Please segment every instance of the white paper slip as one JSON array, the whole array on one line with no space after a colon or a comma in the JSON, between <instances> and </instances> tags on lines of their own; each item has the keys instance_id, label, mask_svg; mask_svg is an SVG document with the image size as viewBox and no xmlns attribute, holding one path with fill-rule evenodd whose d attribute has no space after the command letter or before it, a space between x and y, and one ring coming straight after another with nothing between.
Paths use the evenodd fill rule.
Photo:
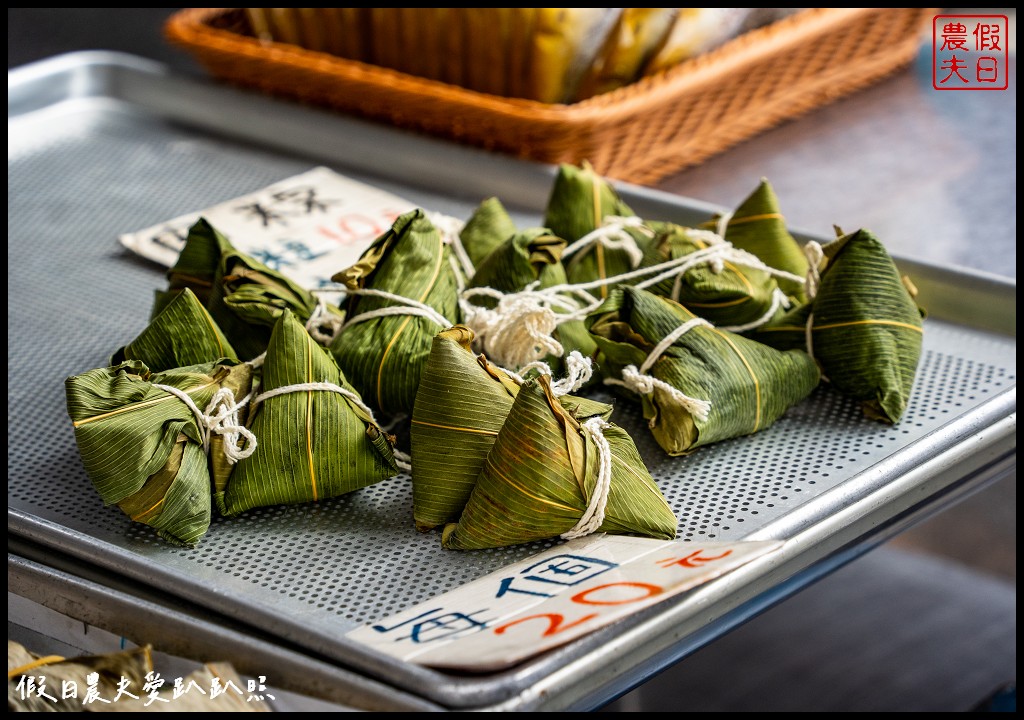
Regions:
<instances>
[{"instance_id":1,"label":"white paper slip","mask_svg":"<svg viewBox=\"0 0 1024 720\"><path fill-rule=\"evenodd\" d=\"M203 216L238 249L274 269L282 272L306 289L313 291L327 291L344 289L330 280L332 275L353 265L372 241L387 230L398 216L415 208L414 203L382 190L339 174L325 167L318 167L310 171L281 181L256 192L139 231L121 235L118 240L129 250L168 267L174 264L184 244L189 227Z\"/></svg>"},{"instance_id":2,"label":"white paper slip","mask_svg":"<svg viewBox=\"0 0 1024 720\"><path fill-rule=\"evenodd\" d=\"M780 547L782 542L698 543L600 535L574 540L510 566L383 620L348 632L348 637L402 660L440 668L491 671L501 669L586 634L644 608L700 585Z\"/></svg>"}]
</instances>

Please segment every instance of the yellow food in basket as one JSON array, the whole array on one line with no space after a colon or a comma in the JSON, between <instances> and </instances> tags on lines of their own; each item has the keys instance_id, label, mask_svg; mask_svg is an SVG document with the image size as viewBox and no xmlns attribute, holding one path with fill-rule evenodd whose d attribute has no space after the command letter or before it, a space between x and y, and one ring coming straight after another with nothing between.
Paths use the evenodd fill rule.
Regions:
<instances>
[{"instance_id":1,"label":"yellow food in basket","mask_svg":"<svg viewBox=\"0 0 1024 720\"><path fill-rule=\"evenodd\" d=\"M576 99L580 100L616 89L634 81L665 41L679 12L679 8L625 8L615 28L608 39L603 50L591 65L580 86Z\"/></svg>"},{"instance_id":2,"label":"yellow food in basket","mask_svg":"<svg viewBox=\"0 0 1024 720\"><path fill-rule=\"evenodd\" d=\"M245 8L252 33L263 41L287 43L368 63L494 95L525 98L548 103L571 103L627 85L642 75L656 72L718 45L738 32L750 10L737 8Z\"/></svg>"}]
</instances>

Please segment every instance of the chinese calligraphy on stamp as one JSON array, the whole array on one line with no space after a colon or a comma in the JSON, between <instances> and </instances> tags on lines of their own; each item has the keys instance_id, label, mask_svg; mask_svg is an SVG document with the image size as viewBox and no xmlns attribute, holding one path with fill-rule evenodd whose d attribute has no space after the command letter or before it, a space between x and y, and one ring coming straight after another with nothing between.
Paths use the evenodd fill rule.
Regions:
<instances>
[{"instance_id":1,"label":"chinese calligraphy on stamp","mask_svg":"<svg viewBox=\"0 0 1024 720\"><path fill-rule=\"evenodd\" d=\"M932 77L935 90L1006 90L1008 86L1009 55L1008 18L1004 15L936 15L933 19Z\"/></svg>"}]
</instances>

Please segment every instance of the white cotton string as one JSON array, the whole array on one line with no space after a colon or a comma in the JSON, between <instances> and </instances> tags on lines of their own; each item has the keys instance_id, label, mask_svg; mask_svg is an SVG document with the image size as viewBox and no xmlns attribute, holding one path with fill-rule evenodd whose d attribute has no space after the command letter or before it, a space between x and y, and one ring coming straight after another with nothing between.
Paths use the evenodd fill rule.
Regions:
<instances>
[{"instance_id":1,"label":"white cotton string","mask_svg":"<svg viewBox=\"0 0 1024 720\"><path fill-rule=\"evenodd\" d=\"M583 422L582 429L593 440L598 452L598 470L594 488L588 506L579 521L568 531L562 534L561 538L569 540L591 534L599 529L604 521L611 484L612 460L610 446L602 431L611 425L598 416Z\"/></svg>"},{"instance_id":2,"label":"white cotton string","mask_svg":"<svg viewBox=\"0 0 1024 720\"><path fill-rule=\"evenodd\" d=\"M565 358L567 376L551 383L552 394L556 397L560 397L578 390L593 377L593 364L591 359L584 356L578 351L574 350ZM534 361L520 368L520 372L524 375L531 370L536 370L539 374L552 377L553 375L550 365L543 361ZM521 375L503 368L499 368L522 385L526 381Z\"/></svg>"},{"instance_id":3,"label":"white cotton string","mask_svg":"<svg viewBox=\"0 0 1024 720\"><path fill-rule=\"evenodd\" d=\"M427 217L440 234L443 242L451 248L459 264L452 269L456 269L456 278L461 290L466 281L470 280L475 273L475 268L461 240L461 233L465 226L464 222L460 219L437 212L426 212ZM461 268L461 279L457 268Z\"/></svg>"},{"instance_id":4,"label":"white cotton string","mask_svg":"<svg viewBox=\"0 0 1024 720\"><path fill-rule=\"evenodd\" d=\"M213 397L204 414L208 421L209 433L221 435L224 441L223 450L229 464L233 464L252 455L258 444L255 435L240 422L239 412L252 397L248 395L236 404L231 389L221 388ZM244 437L244 443L240 448L239 443Z\"/></svg>"},{"instance_id":5,"label":"white cotton string","mask_svg":"<svg viewBox=\"0 0 1024 720\"><path fill-rule=\"evenodd\" d=\"M254 407L271 398L298 392L309 392L314 391L333 392L341 395L349 400L358 408L370 417L372 421L376 424L372 410L364 404L360 397L352 391L330 382L311 382L309 383L301 383L279 387L262 393L256 396L253 401Z\"/></svg>"},{"instance_id":6,"label":"white cotton string","mask_svg":"<svg viewBox=\"0 0 1024 720\"><path fill-rule=\"evenodd\" d=\"M507 294L488 287L472 288L461 293L460 300L465 323L477 336L478 347L500 365L520 371L526 365L548 355L562 356L563 348L550 336L559 325L568 321L583 320L605 302L587 292L605 285L646 278L634 286L643 290L669 278L676 278L671 297L678 302L683 273L703 263L720 269L725 261L761 270L775 276L803 282L803 278L768 266L750 253L736 248L711 231L689 230L689 237L707 242L708 246L683 256L656 265L640 268L612 277L579 284L563 284L538 290L535 283L520 292ZM749 326L734 326L749 329L763 324L775 314L783 299L778 293L773 293L771 310ZM479 296L499 301L493 309L473 305L469 300Z\"/></svg>"},{"instance_id":7,"label":"white cotton string","mask_svg":"<svg viewBox=\"0 0 1024 720\"><path fill-rule=\"evenodd\" d=\"M665 351L678 339L697 326L714 327L702 318L693 318L669 333L651 352L639 368L633 365L626 366L623 370L621 380L611 378L605 379L605 384L622 386L642 395L648 395L658 388L670 395L689 412L700 421L706 421L711 408L710 401L690 397L668 383L647 374L649 370Z\"/></svg>"},{"instance_id":8,"label":"white cotton string","mask_svg":"<svg viewBox=\"0 0 1024 720\"><path fill-rule=\"evenodd\" d=\"M553 395L560 397L576 391L589 381L593 375L593 365L591 359L582 355L579 351L574 350L566 357L565 361L567 374L565 378L553 382L551 386Z\"/></svg>"},{"instance_id":9,"label":"white cotton string","mask_svg":"<svg viewBox=\"0 0 1024 720\"><path fill-rule=\"evenodd\" d=\"M721 326L720 329L736 333L743 332L757 328L772 320L779 308L789 308L791 304L789 298L780 288L776 287L773 291L772 296L772 301L769 310L761 317L745 324L729 326Z\"/></svg>"},{"instance_id":10,"label":"white cotton string","mask_svg":"<svg viewBox=\"0 0 1024 720\"><path fill-rule=\"evenodd\" d=\"M694 398L683 393L668 383L649 375L642 373L633 365L628 365L622 370L622 381L611 378L605 380L605 384L623 386L641 395L651 395L655 389L660 389L673 397L675 401L699 420L706 421L709 415L711 405L710 401Z\"/></svg>"},{"instance_id":11,"label":"white cotton string","mask_svg":"<svg viewBox=\"0 0 1024 720\"><path fill-rule=\"evenodd\" d=\"M329 345L337 336L344 324L344 319L340 316L329 311L326 302L323 297L318 297L316 306L305 325L306 330L314 340L324 345Z\"/></svg>"},{"instance_id":12,"label":"white cotton string","mask_svg":"<svg viewBox=\"0 0 1024 720\"><path fill-rule=\"evenodd\" d=\"M517 370L548 355L561 356L564 352L562 345L551 336L560 322L553 310L542 303L534 292L526 292L517 294L503 295L494 309L468 305L464 312L464 323L473 330L483 352L500 365L513 368Z\"/></svg>"},{"instance_id":13,"label":"white cotton string","mask_svg":"<svg viewBox=\"0 0 1024 720\"><path fill-rule=\"evenodd\" d=\"M673 343L691 330L700 326L713 328L712 324L702 318L694 317L673 330L660 341L649 354L638 370L642 373L646 373L660 357Z\"/></svg>"},{"instance_id":14,"label":"white cotton string","mask_svg":"<svg viewBox=\"0 0 1024 720\"><path fill-rule=\"evenodd\" d=\"M804 280L805 286L805 290L809 300L813 300L816 296L820 285L820 265L824 255L821 245L817 242L812 240L807 243L803 249L808 262L808 269L806 277Z\"/></svg>"},{"instance_id":15,"label":"white cotton string","mask_svg":"<svg viewBox=\"0 0 1024 720\"><path fill-rule=\"evenodd\" d=\"M654 233L646 226L641 218L635 216L627 217L609 215L602 220L601 226L569 245L562 253L563 258L568 257L597 243L601 244L609 249L625 251L630 261L631 268L635 268L640 265L643 259L643 252L637 244L635 238L625 229L630 228L652 237Z\"/></svg>"},{"instance_id":16,"label":"white cotton string","mask_svg":"<svg viewBox=\"0 0 1024 720\"><path fill-rule=\"evenodd\" d=\"M392 306L387 306L361 313L350 318L340 327L340 332L355 324L382 317L400 315L408 315L422 317L432 321L443 329L451 327L455 324L428 305L406 297L384 291L372 289L349 290L349 294L362 296L377 297L397 303Z\"/></svg>"},{"instance_id":17,"label":"white cotton string","mask_svg":"<svg viewBox=\"0 0 1024 720\"><path fill-rule=\"evenodd\" d=\"M728 224L731 220L734 214L732 211L725 211L717 218L716 229L716 233L724 239L727 231Z\"/></svg>"},{"instance_id":18,"label":"white cotton string","mask_svg":"<svg viewBox=\"0 0 1024 720\"><path fill-rule=\"evenodd\" d=\"M249 395L236 404L233 392L227 388L220 388L214 395L205 411L201 411L189 395L185 392L172 386L154 383L153 386L180 398L192 412L199 428L205 453L209 455L211 434L221 435L224 440L224 452L229 464L251 456L257 447L257 439L239 420L238 412L249 400ZM245 443L239 446L239 442L244 438Z\"/></svg>"}]
</instances>

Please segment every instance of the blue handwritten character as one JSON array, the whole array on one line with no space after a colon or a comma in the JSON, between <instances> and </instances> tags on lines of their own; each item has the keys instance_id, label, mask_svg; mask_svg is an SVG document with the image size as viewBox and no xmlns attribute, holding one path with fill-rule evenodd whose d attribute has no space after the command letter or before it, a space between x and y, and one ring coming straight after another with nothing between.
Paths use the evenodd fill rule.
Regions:
<instances>
[{"instance_id":1,"label":"blue handwritten character","mask_svg":"<svg viewBox=\"0 0 1024 720\"><path fill-rule=\"evenodd\" d=\"M408 633L395 638L396 642L407 640L420 644L445 639L461 634L467 634L485 629L490 621L476 617L488 612L486 608L469 613L446 611L441 607L423 613L391 627L376 625L372 626L376 632L387 633L407 626Z\"/></svg>"},{"instance_id":2,"label":"blue handwritten character","mask_svg":"<svg viewBox=\"0 0 1024 720\"><path fill-rule=\"evenodd\" d=\"M569 554L561 554L527 567L516 576L502 579L495 597L499 598L508 593L516 593L541 597L552 597L565 589L589 580L611 569L618 567L617 563L601 559Z\"/></svg>"}]
</instances>

